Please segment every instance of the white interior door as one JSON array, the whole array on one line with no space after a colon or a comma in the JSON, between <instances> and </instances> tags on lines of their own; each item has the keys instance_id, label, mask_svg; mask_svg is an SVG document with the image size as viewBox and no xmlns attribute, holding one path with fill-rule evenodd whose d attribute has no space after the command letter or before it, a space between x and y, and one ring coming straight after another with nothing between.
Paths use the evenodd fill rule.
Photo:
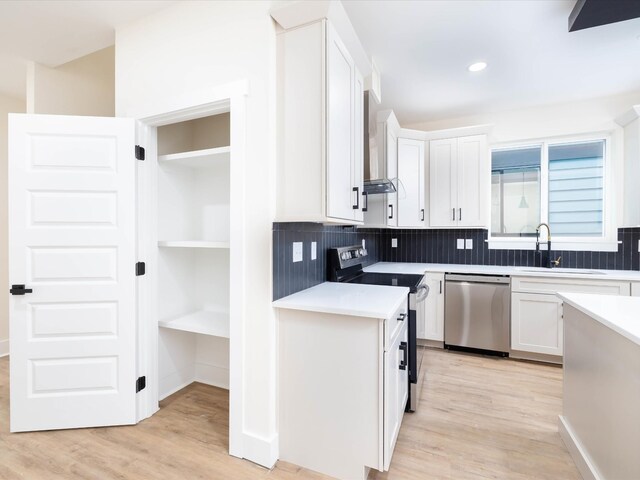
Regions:
<instances>
[{"instance_id":1,"label":"white interior door","mask_svg":"<svg viewBox=\"0 0 640 480\"><path fill-rule=\"evenodd\" d=\"M135 187L134 122L129 119L36 115L9 115L9 278L12 285L24 285L33 292L10 296L10 422L12 432L128 424L135 423L136 364L135 265Z\"/></svg>"}]
</instances>

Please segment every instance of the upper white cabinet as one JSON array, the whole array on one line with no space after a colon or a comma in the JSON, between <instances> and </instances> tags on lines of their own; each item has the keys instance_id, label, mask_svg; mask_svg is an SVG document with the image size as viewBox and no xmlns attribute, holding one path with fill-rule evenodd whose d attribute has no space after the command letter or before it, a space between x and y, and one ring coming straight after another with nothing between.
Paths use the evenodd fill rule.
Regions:
<instances>
[{"instance_id":1,"label":"upper white cabinet","mask_svg":"<svg viewBox=\"0 0 640 480\"><path fill-rule=\"evenodd\" d=\"M397 150L397 215L397 227L425 227L425 176L424 141L403 138L399 138Z\"/></svg>"},{"instance_id":2,"label":"upper white cabinet","mask_svg":"<svg viewBox=\"0 0 640 480\"><path fill-rule=\"evenodd\" d=\"M488 205L489 173L487 142L486 134L435 140L430 141L430 180L429 185L430 227L486 227L486 222Z\"/></svg>"},{"instance_id":3,"label":"upper white cabinet","mask_svg":"<svg viewBox=\"0 0 640 480\"><path fill-rule=\"evenodd\" d=\"M306 221L360 224L363 220L363 79L349 51L329 21L320 20L309 24L282 32L278 36L278 112L277 220L282 221Z\"/></svg>"},{"instance_id":4,"label":"upper white cabinet","mask_svg":"<svg viewBox=\"0 0 640 480\"><path fill-rule=\"evenodd\" d=\"M636 226L640 225L640 189L637 188L637 180L640 176L640 105L636 105L627 112L616 119L617 123L624 128L624 182L622 207L623 211L623 226Z\"/></svg>"}]
</instances>

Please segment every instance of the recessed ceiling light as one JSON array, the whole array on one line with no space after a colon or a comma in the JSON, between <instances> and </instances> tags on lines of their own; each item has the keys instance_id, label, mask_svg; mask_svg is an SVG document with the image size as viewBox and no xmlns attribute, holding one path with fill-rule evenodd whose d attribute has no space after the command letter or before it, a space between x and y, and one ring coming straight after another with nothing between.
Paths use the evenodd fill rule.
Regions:
<instances>
[{"instance_id":1,"label":"recessed ceiling light","mask_svg":"<svg viewBox=\"0 0 640 480\"><path fill-rule=\"evenodd\" d=\"M476 62L478 63L471 64L467 69L471 72L478 72L483 70L487 67L487 63L483 62Z\"/></svg>"}]
</instances>

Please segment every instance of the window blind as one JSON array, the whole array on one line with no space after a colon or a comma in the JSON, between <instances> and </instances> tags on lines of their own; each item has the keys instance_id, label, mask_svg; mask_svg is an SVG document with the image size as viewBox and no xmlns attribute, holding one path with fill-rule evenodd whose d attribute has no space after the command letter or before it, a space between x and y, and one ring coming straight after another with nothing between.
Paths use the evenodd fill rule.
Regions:
<instances>
[{"instance_id":1,"label":"window blind","mask_svg":"<svg viewBox=\"0 0 640 480\"><path fill-rule=\"evenodd\" d=\"M586 143L550 145L548 150L549 160L549 222L553 235L572 236L603 236L604 157L605 141L596 141Z\"/></svg>"}]
</instances>

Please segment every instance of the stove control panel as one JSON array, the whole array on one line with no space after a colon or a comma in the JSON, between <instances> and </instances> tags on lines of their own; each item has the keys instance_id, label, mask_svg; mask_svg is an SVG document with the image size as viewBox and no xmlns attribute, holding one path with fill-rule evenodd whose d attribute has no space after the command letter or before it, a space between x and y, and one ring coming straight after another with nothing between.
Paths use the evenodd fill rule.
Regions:
<instances>
[{"instance_id":1,"label":"stove control panel","mask_svg":"<svg viewBox=\"0 0 640 480\"><path fill-rule=\"evenodd\" d=\"M352 246L329 249L327 253L328 259L329 279L335 281L335 279L340 278L342 273L341 271L346 269L353 270L362 267L362 263L366 260L368 253L366 249L359 245L357 246Z\"/></svg>"}]
</instances>

